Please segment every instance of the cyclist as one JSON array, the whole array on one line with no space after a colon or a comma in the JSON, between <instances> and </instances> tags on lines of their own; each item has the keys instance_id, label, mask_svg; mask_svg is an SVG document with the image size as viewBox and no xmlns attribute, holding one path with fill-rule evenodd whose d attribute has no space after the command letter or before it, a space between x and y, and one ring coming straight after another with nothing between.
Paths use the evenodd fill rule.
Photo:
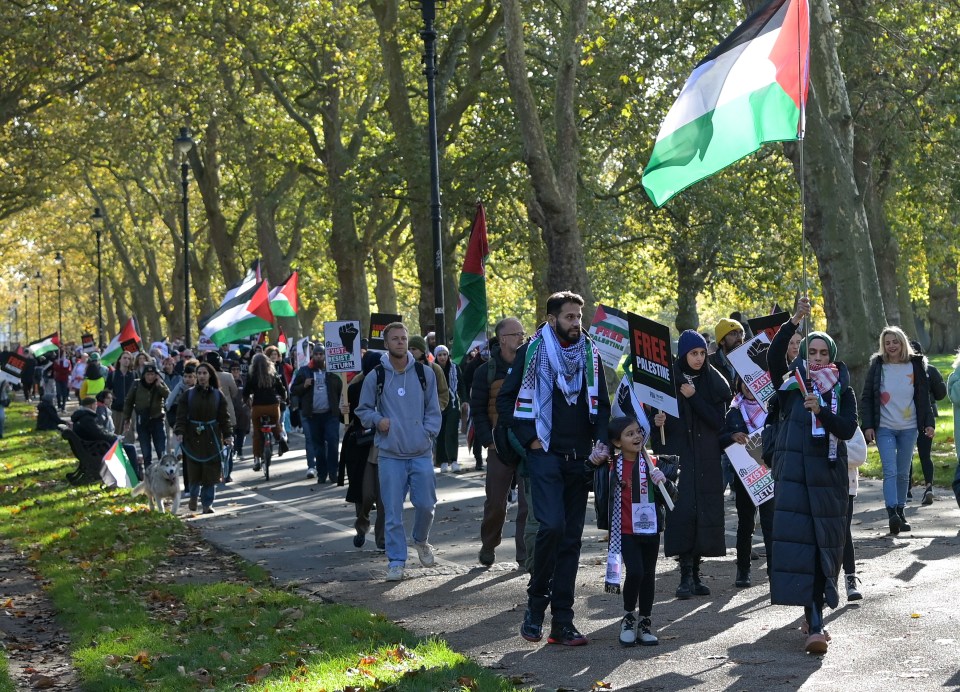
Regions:
<instances>
[{"instance_id":1,"label":"cyclist","mask_svg":"<svg viewBox=\"0 0 960 692\"><path fill-rule=\"evenodd\" d=\"M263 353L257 353L252 359L248 373L247 381L243 389L244 398L251 406L251 421L258 422L266 415L274 426L274 435L279 457L282 452L279 432L280 406L281 402L286 402L286 388L277 373L274 365ZM253 425L253 441L254 471L259 471L261 466L263 443L263 436L260 425Z\"/></svg>"}]
</instances>

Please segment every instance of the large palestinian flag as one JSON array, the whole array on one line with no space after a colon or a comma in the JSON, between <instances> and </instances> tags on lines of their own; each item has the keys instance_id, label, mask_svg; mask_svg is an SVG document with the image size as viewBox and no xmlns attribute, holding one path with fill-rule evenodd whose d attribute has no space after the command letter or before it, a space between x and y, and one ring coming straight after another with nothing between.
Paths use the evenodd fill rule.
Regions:
<instances>
[{"instance_id":1,"label":"large palestinian flag","mask_svg":"<svg viewBox=\"0 0 960 692\"><path fill-rule=\"evenodd\" d=\"M39 357L47 353L57 351L60 343L59 334L55 332L28 345L27 349L31 352L34 357Z\"/></svg>"},{"instance_id":2,"label":"large palestinian flag","mask_svg":"<svg viewBox=\"0 0 960 692\"><path fill-rule=\"evenodd\" d=\"M659 208L677 193L759 149L766 142L796 140L802 137L804 106L808 89L809 21L807 0L771 0L752 15L696 66L662 124L649 162L643 173L642 183L651 199Z\"/></svg>"},{"instance_id":3,"label":"large palestinian flag","mask_svg":"<svg viewBox=\"0 0 960 692\"><path fill-rule=\"evenodd\" d=\"M487 304L485 270L485 263L489 253L485 213L483 205L478 202L467 250L462 267L451 357L457 364L476 346L482 346L486 343L487 313Z\"/></svg>"},{"instance_id":4,"label":"large palestinian flag","mask_svg":"<svg viewBox=\"0 0 960 692\"><path fill-rule=\"evenodd\" d=\"M282 284L277 286L269 292L269 301L271 310L274 316L279 317L293 317L297 315L298 311L298 299L297 295L298 283L298 274L295 270Z\"/></svg>"},{"instance_id":5,"label":"large palestinian flag","mask_svg":"<svg viewBox=\"0 0 960 692\"><path fill-rule=\"evenodd\" d=\"M104 351L101 356L101 363L106 366L109 366L116 362L124 351L131 352L138 352L141 342L141 338L139 334L136 321L134 317L130 317L127 321L119 334L113 338Z\"/></svg>"},{"instance_id":6,"label":"large palestinian flag","mask_svg":"<svg viewBox=\"0 0 960 692\"><path fill-rule=\"evenodd\" d=\"M273 327L273 315L270 309L266 281L260 281L255 286L225 302L215 313L201 321L201 335L208 338L219 347L226 343L235 342Z\"/></svg>"},{"instance_id":7,"label":"large palestinian flag","mask_svg":"<svg viewBox=\"0 0 960 692\"><path fill-rule=\"evenodd\" d=\"M221 307L232 300L238 295L245 292L254 287L262 280L261 269L261 262L258 258L249 267L247 272L240 283L228 289L221 303Z\"/></svg>"}]
</instances>

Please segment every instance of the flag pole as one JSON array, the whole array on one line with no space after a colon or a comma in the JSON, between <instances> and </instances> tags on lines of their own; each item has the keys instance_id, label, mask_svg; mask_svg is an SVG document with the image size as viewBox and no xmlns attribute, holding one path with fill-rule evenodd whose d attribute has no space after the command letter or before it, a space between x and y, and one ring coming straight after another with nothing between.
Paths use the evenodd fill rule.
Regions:
<instances>
[{"instance_id":1,"label":"flag pole","mask_svg":"<svg viewBox=\"0 0 960 692\"><path fill-rule=\"evenodd\" d=\"M797 24L798 39L797 44L797 57L800 109L798 125L799 160L800 194L801 224L800 245L802 265L802 274L803 296L809 299L809 287L807 271L806 240L805 194L805 168L804 151L805 129L806 90L809 80L809 75L805 73L803 55L803 30L804 26L802 8L807 4L807 23L809 27L809 11L808 0L796 0ZM809 322L809 315L802 320L801 331L803 339L807 339L810 329ZM803 363L804 372L809 381L808 358L804 356Z\"/></svg>"}]
</instances>

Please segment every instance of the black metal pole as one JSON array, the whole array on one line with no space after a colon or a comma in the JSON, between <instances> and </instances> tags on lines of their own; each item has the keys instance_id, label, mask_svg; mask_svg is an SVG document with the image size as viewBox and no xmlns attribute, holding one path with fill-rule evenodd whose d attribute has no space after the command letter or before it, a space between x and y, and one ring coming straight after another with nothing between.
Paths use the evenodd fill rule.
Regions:
<instances>
[{"instance_id":1,"label":"black metal pole","mask_svg":"<svg viewBox=\"0 0 960 692\"><path fill-rule=\"evenodd\" d=\"M185 333L184 338L186 347L191 349L190 320L190 280L189 251L190 237L188 207L188 178L189 164L185 159L181 165L182 205L182 221L184 277L184 316L185 322L184 327Z\"/></svg>"},{"instance_id":2,"label":"black metal pole","mask_svg":"<svg viewBox=\"0 0 960 692\"><path fill-rule=\"evenodd\" d=\"M446 343L443 272L442 237L439 161L435 86L436 66L436 52L435 47L437 34L434 28L434 23L436 16L436 0L422 0L419 4L423 20L423 29L419 32L424 44L424 72L427 82L428 116L428 135L430 164L432 241L433 239L434 264L435 335L437 345Z\"/></svg>"},{"instance_id":3,"label":"black metal pole","mask_svg":"<svg viewBox=\"0 0 960 692\"><path fill-rule=\"evenodd\" d=\"M57 273L57 281L58 303L58 335L62 343L63 339L62 314L62 291L61 270L58 266Z\"/></svg>"},{"instance_id":4,"label":"black metal pole","mask_svg":"<svg viewBox=\"0 0 960 692\"><path fill-rule=\"evenodd\" d=\"M98 227L96 230L97 254L97 276L98 298L98 349L103 349L104 345L103 322L102 289L102 246L101 237L102 229Z\"/></svg>"},{"instance_id":5,"label":"black metal pole","mask_svg":"<svg viewBox=\"0 0 960 692\"><path fill-rule=\"evenodd\" d=\"M41 305L41 298L40 277L38 271L38 280L36 289L37 291L37 305L38 315L37 319L38 341L42 338L41 328L42 324Z\"/></svg>"}]
</instances>

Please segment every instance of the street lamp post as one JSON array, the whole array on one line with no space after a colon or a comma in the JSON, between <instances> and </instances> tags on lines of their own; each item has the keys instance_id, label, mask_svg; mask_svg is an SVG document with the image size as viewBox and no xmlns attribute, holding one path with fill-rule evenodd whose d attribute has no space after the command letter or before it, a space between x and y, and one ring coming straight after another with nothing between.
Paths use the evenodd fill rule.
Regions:
<instances>
[{"instance_id":1,"label":"street lamp post","mask_svg":"<svg viewBox=\"0 0 960 692\"><path fill-rule=\"evenodd\" d=\"M434 27L437 7L445 4L444 0L415 0L412 4L420 7L424 27L419 32L424 44L423 71L427 81L428 119L428 136L430 161L432 234L434 257L434 277L435 329L437 344L445 344L445 316L443 278L441 221L441 211L435 82L436 72L436 52L435 48L437 33Z\"/></svg>"},{"instance_id":2,"label":"street lamp post","mask_svg":"<svg viewBox=\"0 0 960 692\"><path fill-rule=\"evenodd\" d=\"M91 218L96 222L95 227L97 251L97 281L98 303L98 349L104 348L103 320L102 293L102 243L101 239L103 222L105 218L99 207L95 207L94 212Z\"/></svg>"},{"instance_id":3,"label":"street lamp post","mask_svg":"<svg viewBox=\"0 0 960 692\"><path fill-rule=\"evenodd\" d=\"M184 279L184 339L186 348L191 348L190 325L190 278L189 255L190 236L188 210L188 178L189 166L187 155L194 146L194 142L187 127L181 127L179 135L174 141L175 147L181 156L182 220L183 261Z\"/></svg>"},{"instance_id":4,"label":"street lamp post","mask_svg":"<svg viewBox=\"0 0 960 692\"><path fill-rule=\"evenodd\" d=\"M42 276L40 271L38 270L34 277L37 281L36 289L37 291L37 328L38 340L42 339L41 326L42 328L41 305L41 284Z\"/></svg>"},{"instance_id":5,"label":"street lamp post","mask_svg":"<svg viewBox=\"0 0 960 692\"><path fill-rule=\"evenodd\" d=\"M29 342L29 284L25 281L22 285L22 289L25 295L24 300L23 312L24 316L24 330L23 334L25 342Z\"/></svg>"},{"instance_id":6,"label":"street lamp post","mask_svg":"<svg viewBox=\"0 0 960 692\"><path fill-rule=\"evenodd\" d=\"M58 309L58 336L63 344L62 306L62 266L64 262L64 258L61 252L57 251L55 258L55 262L57 266L57 287Z\"/></svg>"}]
</instances>

